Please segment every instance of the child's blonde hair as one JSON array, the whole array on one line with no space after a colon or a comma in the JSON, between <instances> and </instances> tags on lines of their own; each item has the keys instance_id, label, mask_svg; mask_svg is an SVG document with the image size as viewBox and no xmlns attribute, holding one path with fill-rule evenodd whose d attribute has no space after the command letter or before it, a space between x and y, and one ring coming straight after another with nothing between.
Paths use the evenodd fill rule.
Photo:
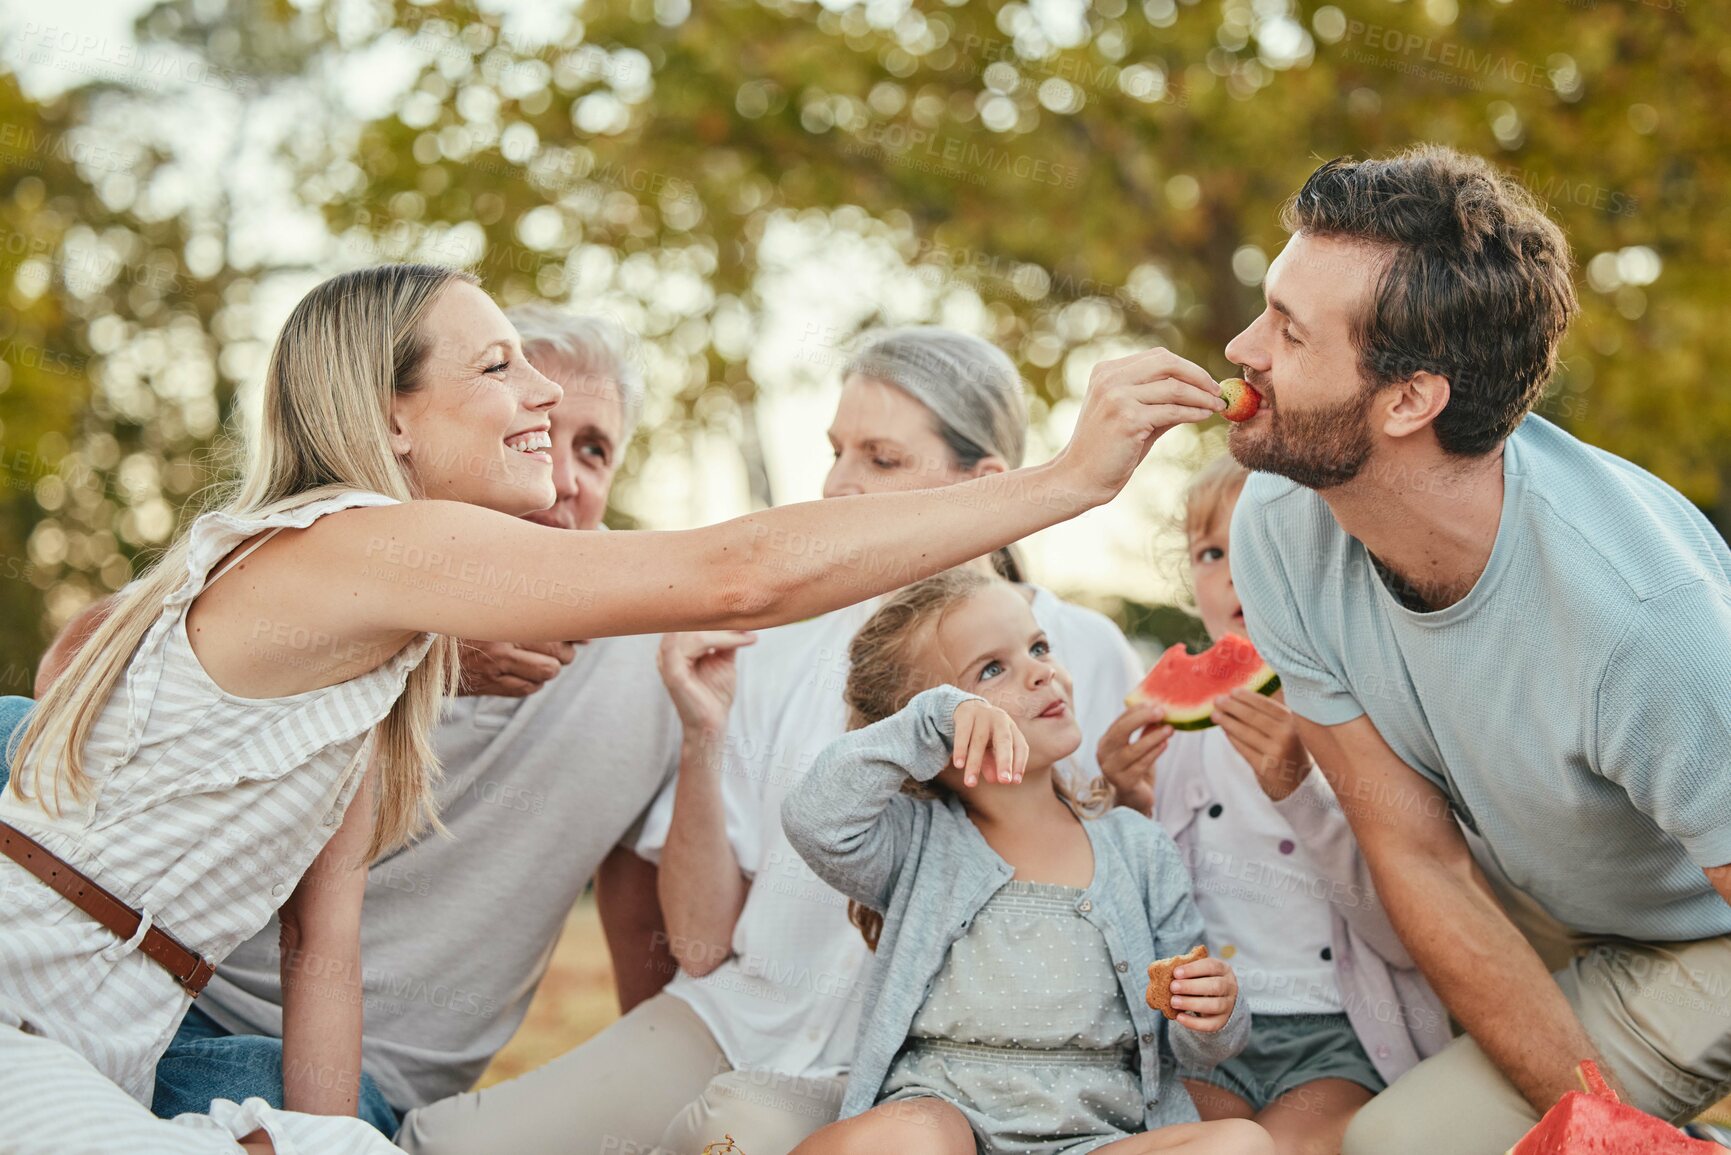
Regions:
<instances>
[{"instance_id":1,"label":"child's blonde hair","mask_svg":"<svg viewBox=\"0 0 1731 1155\"><path fill-rule=\"evenodd\" d=\"M395 264L351 271L323 281L295 306L277 339L267 366L260 431L243 476L221 510L238 518L257 518L346 490L367 490L408 502L420 495L414 473L391 449L389 424L392 399L419 390L436 335L425 331L424 320L437 297L452 283L479 284L470 272L416 264ZM25 799L27 781L50 811L58 814L62 789L78 799L92 787L83 760L84 747L111 695L121 687L132 656L161 613L168 596L186 580L191 534L185 529L148 572L118 597L114 608L39 702L26 725L11 738L12 791ZM375 729L373 759L379 773L370 857L399 846L437 822L434 790L440 771L431 736L443 699L457 688L457 641L437 637L424 661L408 674L403 692Z\"/></svg>"},{"instance_id":2,"label":"child's blonde hair","mask_svg":"<svg viewBox=\"0 0 1731 1155\"><path fill-rule=\"evenodd\" d=\"M916 653L924 637L939 624L946 613L990 586L1006 583L1001 576L965 565L916 582L889 596L858 631L849 646L850 667L843 695L849 711L849 730L858 729L897 714L921 692L947 680L919 666ZM1052 777L1055 791L1080 816L1093 819L1109 811L1115 802L1114 792L1104 777L1097 777L1079 794L1059 766ZM869 948L875 951L883 924L883 914L850 900L849 921L859 929ZM943 797L948 791L934 780L922 783L908 779L902 792L926 799Z\"/></svg>"},{"instance_id":3,"label":"child's blonde hair","mask_svg":"<svg viewBox=\"0 0 1731 1155\"><path fill-rule=\"evenodd\" d=\"M1183 527L1187 539L1192 540L1201 535L1214 531L1235 500L1250 474L1230 453L1223 453L1196 471L1186 488Z\"/></svg>"}]
</instances>

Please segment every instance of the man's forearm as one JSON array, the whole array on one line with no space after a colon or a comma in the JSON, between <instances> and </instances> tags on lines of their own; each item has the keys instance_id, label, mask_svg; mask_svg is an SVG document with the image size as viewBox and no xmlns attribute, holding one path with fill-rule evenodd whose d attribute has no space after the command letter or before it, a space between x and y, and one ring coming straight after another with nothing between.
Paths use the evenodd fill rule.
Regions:
<instances>
[{"instance_id":1,"label":"man's forearm","mask_svg":"<svg viewBox=\"0 0 1731 1155\"><path fill-rule=\"evenodd\" d=\"M721 738L688 734L682 746L673 815L660 863L659 891L671 952L684 971L699 976L709 973L730 954L733 931L749 888L727 837L720 762Z\"/></svg>"},{"instance_id":2,"label":"man's forearm","mask_svg":"<svg viewBox=\"0 0 1731 1155\"><path fill-rule=\"evenodd\" d=\"M1390 862L1370 861L1377 888L1404 943L1442 1001L1477 1044L1538 1112L1543 1113L1566 1091L1579 1089L1574 1072L1579 1060L1593 1058L1614 1079L1580 1021L1542 961L1492 896L1469 859L1456 863L1414 853Z\"/></svg>"}]
</instances>

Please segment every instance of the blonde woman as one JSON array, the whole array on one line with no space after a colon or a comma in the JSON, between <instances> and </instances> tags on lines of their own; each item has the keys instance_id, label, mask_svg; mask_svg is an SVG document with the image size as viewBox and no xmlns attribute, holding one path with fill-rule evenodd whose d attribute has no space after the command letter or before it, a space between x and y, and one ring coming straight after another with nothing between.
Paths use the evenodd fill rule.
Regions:
<instances>
[{"instance_id":1,"label":"blonde woman","mask_svg":"<svg viewBox=\"0 0 1731 1155\"><path fill-rule=\"evenodd\" d=\"M331 1152L382 1149L385 1141L353 1115L359 1066L358 919L368 860L427 827L435 764L427 734L455 675L454 638L529 642L703 627L752 628L819 613L983 553L1112 498L1163 431L1221 407L1205 372L1161 350L1099 367L1070 446L1051 463L934 492L881 495L771 510L706 529L675 533L568 534L517 519L554 499L545 432L560 390L525 362L515 330L470 275L406 264L347 273L319 285L294 309L271 354L258 447L234 499L198 519L119 603L40 704L12 750L13 780L0 808L0 1104L10 1151L117 1150ZM285 1110L218 1100L209 1115L157 1122L145 1106L156 1060L211 968L276 912L285 926Z\"/></svg>"}]
</instances>

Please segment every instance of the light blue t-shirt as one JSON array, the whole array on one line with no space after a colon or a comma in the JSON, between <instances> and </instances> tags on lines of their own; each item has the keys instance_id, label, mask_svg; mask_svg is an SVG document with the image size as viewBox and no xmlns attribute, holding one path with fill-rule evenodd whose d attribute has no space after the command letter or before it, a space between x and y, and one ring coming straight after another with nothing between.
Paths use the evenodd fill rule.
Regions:
<instances>
[{"instance_id":1,"label":"light blue t-shirt","mask_svg":"<svg viewBox=\"0 0 1731 1155\"><path fill-rule=\"evenodd\" d=\"M1281 676L1292 710L1324 726L1367 715L1396 754L1445 793L1461 820L1480 835L1506 877L1573 930L1649 941L1690 940L1731 933L1731 906L1710 886L1701 869L1731 862L1731 552L1709 522L1675 490L1637 466L1579 441L1541 418L1529 416L1505 444L1505 502L1488 567L1464 600L1432 614L1409 611L1387 588L1362 544L1343 530L1318 494L1276 476L1256 474L1247 482L1231 524L1230 565L1252 640Z\"/></svg>"}]
</instances>

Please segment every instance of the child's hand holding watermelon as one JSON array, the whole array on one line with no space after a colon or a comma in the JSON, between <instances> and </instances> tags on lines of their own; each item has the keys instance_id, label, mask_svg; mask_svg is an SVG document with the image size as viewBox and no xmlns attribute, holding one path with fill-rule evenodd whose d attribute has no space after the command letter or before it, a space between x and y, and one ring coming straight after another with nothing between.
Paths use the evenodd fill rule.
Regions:
<instances>
[{"instance_id":1,"label":"child's hand holding watermelon","mask_svg":"<svg viewBox=\"0 0 1731 1155\"><path fill-rule=\"evenodd\" d=\"M1142 701L1127 708L1102 736L1097 746L1096 755L1103 774L1114 789L1118 803L1146 815L1152 816L1154 804L1155 762L1165 749L1174 731L1165 721L1165 712L1158 702Z\"/></svg>"},{"instance_id":2,"label":"child's hand holding watermelon","mask_svg":"<svg viewBox=\"0 0 1731 1155\"><path fill-rule=\"evenodd\" d=\"M1274 802L1283 799L1300 785L1313 766L1310 755L1300 739L1292 712L1286 707L1279 691L1271 696L1241 688L1216 698L1213 717L1233 746L1253 769L1264 792Z\"/></svg>"}]
</instances>

